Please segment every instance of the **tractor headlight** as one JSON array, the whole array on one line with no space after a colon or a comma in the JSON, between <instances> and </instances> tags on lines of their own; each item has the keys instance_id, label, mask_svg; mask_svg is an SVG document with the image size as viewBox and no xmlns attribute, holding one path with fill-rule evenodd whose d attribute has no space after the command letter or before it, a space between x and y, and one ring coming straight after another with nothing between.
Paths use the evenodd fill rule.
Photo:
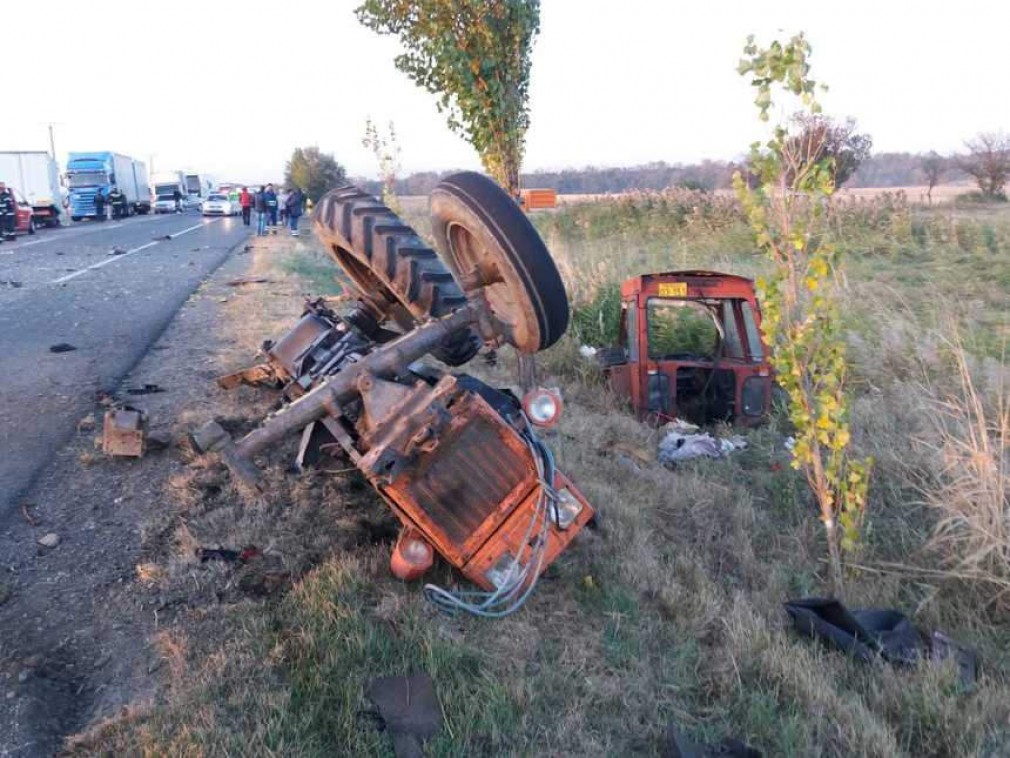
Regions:
<instances>
[{"instance_id":1,"label":"tractor headlight","mask_svg":"<svg viewBox=\"0 0 1010 758\"><path fill-rule=\"evenodd\" d=\"M524 396L522 403L523 409L530 422L539 427L552 427L557 423L561 415L562 403L560 392L554 389L537 388L531 391Z\"/></svg>"},{"instance_id":2,"label":"tractor headlight","mask_svg":"<svg viewBox=\"0 0 1010 758\"><path fill-rule=\"evenodd\" d=\"M561 529L567 529L576 519L583 510L583 505L572 493L567 487L559 489L557 499L555 503L556 510L556 514L551 513L556 516L556 525Z\"/></svg>"},{"instance_id":3,"label":"tractor headlight","mask_svg":"<svg viewBox=\"0 0 1010 758\"><path fill-rule=\"evenodd\" d=\"M412 564L423 564L432 562L432 550L430 546L422 540L414 538L410 538L405 541L401 551L405 559Z\"/></svg>"},{"instance_id":4,"label":"tractor headlight","mask_svg":"<svg viewBox=\"0 0 1010 758\"><path fill-rule=\"evenodd\" d=\"M498 589L514 582L522 568L510 553L506 552L499 558L491 568L486 571L484 576Z\"/></svg>"}]
</instances>

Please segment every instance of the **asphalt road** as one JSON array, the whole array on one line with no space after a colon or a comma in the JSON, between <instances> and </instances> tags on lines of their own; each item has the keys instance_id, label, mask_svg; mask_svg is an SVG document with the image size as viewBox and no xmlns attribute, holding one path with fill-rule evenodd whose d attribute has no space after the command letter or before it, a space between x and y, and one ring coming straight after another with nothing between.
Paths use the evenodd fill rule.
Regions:
<instances>
[{"instance_id":1,"label":"asphalt road","mask_svg":"<svg viewBox=\"0 0 1010 758\"><path fill-rule=\"evenodd\" d=\"M70 438L81 418L94 410L97 393L112 390L151 346L186 299L249 233L238 218L203 219L197 214L134 217L121 222L83 223L0 244L0 501L0 528L7 523L19 500L56 451ZM50 352L50 347L64 342L77 349L61 353Z\"/></svg>"}]
</instances>

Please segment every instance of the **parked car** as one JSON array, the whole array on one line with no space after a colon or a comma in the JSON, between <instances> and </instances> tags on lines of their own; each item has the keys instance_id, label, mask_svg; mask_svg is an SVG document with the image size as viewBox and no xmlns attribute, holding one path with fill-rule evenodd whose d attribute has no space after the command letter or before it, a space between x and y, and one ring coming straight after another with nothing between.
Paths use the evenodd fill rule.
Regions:
<instances>
[{"instance_id":1,"label":"parked car","mask_svg":"<svg viewBox=\"0 0 1010 758\"><path fill-rule=\"evenodd\" d=\"M154 213L158 214L167 213L172 213L176 212L176 201L172 195L157 195L153 204Z\"/></svg>"},{"instance_id":2,"label":"parked car","mask_svg":"<svg viewBox=\"0 0 1010 758\"><path fill-rule=\"evenodd\" d=\"M32 205L18 189L12 187L8 187L11 191L14 197L16 204L16 212L15 233L34 235L36 230L37 223Z\"/></svg>"},{"instance_id":3,"label":"parked car","mask_svg":"<svg viewBox=\"0 0 1010 758\"><path fill-rule=\"evenodd\" d=\"M218 193L208 195L201 205L201 212L203 216L230 216L240 214L240 208L238 204L231 201L226 195Z\"/></svg>"}]
</instances>

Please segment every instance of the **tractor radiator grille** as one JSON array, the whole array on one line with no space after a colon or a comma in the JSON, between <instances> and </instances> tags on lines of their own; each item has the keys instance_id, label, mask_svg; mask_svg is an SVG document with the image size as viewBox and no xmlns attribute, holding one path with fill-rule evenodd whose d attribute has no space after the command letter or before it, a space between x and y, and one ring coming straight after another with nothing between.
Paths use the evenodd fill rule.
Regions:
<instances>
[{"instance_id":1,"label":"tractor radiator grille","mask_svg":"<svg viewBox=\"0 0 1010 758\"><path fill-rule=\"evenodd\" d=\"M507 434L514 436L511 430L483 415L476 415L453 435L447 435L406 487L408 493L435 524L439 526L451 540L459 544L465 542L484 521L495 512L513 489L525 478L530 476L530 460L503 438Z\"/></svg>"}]
</instances>

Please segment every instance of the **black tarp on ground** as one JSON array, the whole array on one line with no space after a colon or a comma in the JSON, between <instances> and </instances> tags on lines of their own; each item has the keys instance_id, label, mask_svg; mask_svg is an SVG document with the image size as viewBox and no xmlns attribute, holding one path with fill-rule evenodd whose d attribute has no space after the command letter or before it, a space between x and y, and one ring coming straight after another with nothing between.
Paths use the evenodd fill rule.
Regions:
<instances>
[{"instance_id":1,"label":"black tarp on ground","mask_svg":"<svg viewBox=\"0 0 1010 758\"><path fill-rule=\"evenodd\" d=\"M860 609L848 610L840 601L830 598L805 598L788 601L784 605L797 632L808 637L822 640L864 662L869 662L881 658L894 664L913 664L924 659L940 662L953 658L958 666L962 682L969 686L976 681L978 664L976 652L960 645L938 630L928 634L919 630L900 612L889 609Z\"/></svg>"}]
</instances>

